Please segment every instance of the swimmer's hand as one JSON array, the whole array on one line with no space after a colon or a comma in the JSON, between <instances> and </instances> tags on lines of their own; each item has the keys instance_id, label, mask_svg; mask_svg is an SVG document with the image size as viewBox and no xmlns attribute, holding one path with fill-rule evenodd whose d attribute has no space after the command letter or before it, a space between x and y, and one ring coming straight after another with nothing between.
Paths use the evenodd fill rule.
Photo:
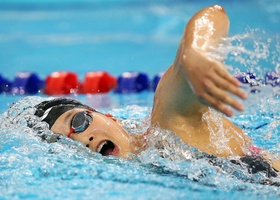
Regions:
<instances>
[{"instance_id":1,"label":"swimmer's hand","mask_svg":"<svg viewBox=\"0 0 280 200\"><path fill-rule=\"evenodd\" d=\"M235 78L228 72L223 64L217 61L207 57L205 53L195 49L191 48L187 48L182 52L181 57L180 63L186 74L188 80L191 85L194 92L198 97L201 102L210 106L223 113L228 116L233 116L233 112L232 108L240 111L244 110L244 106L230 95L232 94L242 99L247 99L247 93L239 88L240 82Z\"/></svg>"}]
</instances>

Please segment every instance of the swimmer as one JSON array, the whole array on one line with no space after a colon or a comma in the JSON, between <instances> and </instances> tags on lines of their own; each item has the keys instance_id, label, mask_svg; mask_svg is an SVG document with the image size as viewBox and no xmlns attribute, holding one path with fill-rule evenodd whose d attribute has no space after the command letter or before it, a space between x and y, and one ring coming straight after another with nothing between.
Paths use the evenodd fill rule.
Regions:
<instances>
[{"instance_id":1,"label":"swimmer","mask_svg":"<svg viewBox=\"0 0 280 200\"><path fill-rule=\"evenodd\" d=\"M167 70L161 79L155 92L154 101L151 117L151 126L156 126L174 132L187 144L207 154L219 157L231 158L232 157L239 157L246 163L252 163L261 158L264 165L268 165L269 170L280 170L279 162L270 155L261 153L261 149L254 147L249 137L238 127L224 117L218 122L210 117L210 107L229 117L233 115L233 109L240 111L244 110L244 106L232 96L236 96L240 99L246 99L246 93L240 89L240 82L228 72L223 62L209 58L207 55L214 48L221 43L223 38L227 37L229 26L229 20L224 9L220 6L216 5L199 10L190 20L187 24L174 62ZM44 101L36 106L36 115L49 124L49 129L55 133L61 134L78 141L82 143L93 151L100 153L105 156L111 155L123 158L127 158L129 154L137 154L148 147L145 140L149 130L141 135L131 135L125 131L119 120L115 118L110 114L103 114L75 100L64 98L59 98L48 101ZM223 130L223 134L226 140L220 145L225 148L220 149L210 137L211 130Z\"/></svg>"}]
</instances>

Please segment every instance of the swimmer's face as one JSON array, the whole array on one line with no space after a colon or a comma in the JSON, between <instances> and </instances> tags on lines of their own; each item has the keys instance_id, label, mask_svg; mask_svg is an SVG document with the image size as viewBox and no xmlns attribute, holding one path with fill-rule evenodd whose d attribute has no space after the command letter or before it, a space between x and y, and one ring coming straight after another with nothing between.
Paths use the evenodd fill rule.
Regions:
<instances>
[{"instance_id":1,"label":"swimmer's face","mask_svg":"<svg viewBox=\"0 0 280 200\"><path fill-rule=\"evenodd\" d=\"M110 115L106 114L106 115L96 112L91 112L84 109L74 109L68 111L64 113L58 118L54 124L51 129L53 132L65 135L84 144L84 145L92 150L92 151L100 153L104 156L111 155L121 157L126 157L130 153L135 153L134 150L135 148L128 133L124 130L119 121L114 118Z\"/></svg>"}]
</instances>

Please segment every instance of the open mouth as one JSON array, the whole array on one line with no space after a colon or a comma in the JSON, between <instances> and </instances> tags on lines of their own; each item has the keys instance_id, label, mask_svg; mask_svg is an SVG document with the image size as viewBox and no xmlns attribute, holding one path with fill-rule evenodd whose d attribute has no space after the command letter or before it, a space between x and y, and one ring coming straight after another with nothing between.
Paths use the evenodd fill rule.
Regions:
<instances>
[{"instance_id":1,"label":"open mouth","mask_svg":"<svg viewBox=\"0 0 280 200\"><path fill-rule=\"evenodd\" d=\"M117 146L112 142L108 140L101 142L97 149L97 152L103 155L103 156L107 156L111 155L115 156L117 155L119 150Z\"/></svg>"}]
</instances>

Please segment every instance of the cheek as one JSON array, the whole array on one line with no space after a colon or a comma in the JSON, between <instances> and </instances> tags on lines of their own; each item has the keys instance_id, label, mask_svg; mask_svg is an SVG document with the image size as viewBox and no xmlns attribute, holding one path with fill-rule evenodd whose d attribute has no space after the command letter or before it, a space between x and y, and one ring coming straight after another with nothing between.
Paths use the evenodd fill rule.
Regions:
<instances>
[{"instance_id":1,"label":"cheek","mask_svg":"<svg viewBox=\"0 0 280 200\"><path fill-rule=\"evenodd\" d=\"M116 140L121 142L123 144L128 144L128 146L130 142L130 138L128 134L121 128L116 128L115 132L111 134L114 134L113 138L114 137L116 137Z\"/></svg>"},{"instance_id":2,"label":"cheek","mask_svg":"<svg viewBox=\"0 0 280 200\"><path fill-rule=\"evenodd\" d=\"M103 132L103 134L114 139L116 141L127 143L129 143L129 136L124 130L124 129L113 121L114 122L107 122L102 128L100 127L101 132Z\"/></svg>"},{"instance_id":3,"label":"cheek","mask_svg":"<svg viewBox=\"0 0 280 200\"><path fill-rule=\"evenodd\" d=\"M71 139L77 141L78 141L84 144L85 145L87 145L91 143L90 141L92 140L90 140L91 136L85 135L76 134L72 134Z\"/></svg>"},{"instance_id":4,"label":"cheek","mask_svg":"<svg viewBox=\"0 0 280 200\"><path fill-rule=\"evenodd\" d=\"M70 130L70 128L66 126L67 125L60 123L62 124L57 124L51 128L51 132L52 131L55 133L62 134L67 136Z\"/></svg>"},{"instance_id":5,"label":"cheek","mask_svg":"<svg viewBox=\"0 0 280 200\"><path fill-rule=\"evenodd\" d=\"M122 136L123 137L127 137L127 133L124 130L118 123L118 122L115 121L111 119L108 119L104 118L106 119L101 119L101 123L97 123L94 128L97 129L102 130L102 131L107 133L110 134L114 135L117 134Z\"/></svg>"}]
</instances>

